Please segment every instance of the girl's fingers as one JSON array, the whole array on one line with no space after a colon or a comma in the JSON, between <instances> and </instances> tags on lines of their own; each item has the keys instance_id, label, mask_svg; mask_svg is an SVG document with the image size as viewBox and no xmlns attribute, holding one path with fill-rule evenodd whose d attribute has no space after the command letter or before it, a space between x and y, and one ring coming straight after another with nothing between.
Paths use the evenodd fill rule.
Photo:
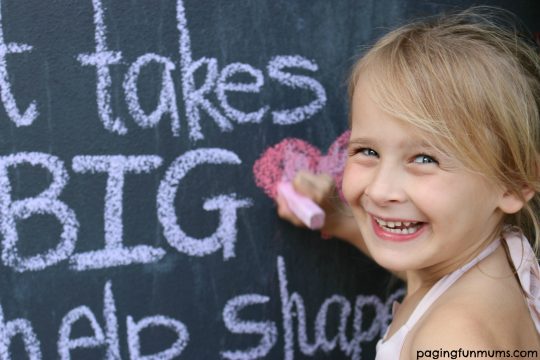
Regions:
<instances>
[{"instance_id":1,"label":"girl's fingers","mask_svg":"<svg viewBox=\"0 0 540 360\"><path fill-rule=\"evenodd\" d=\"M323 203L333 192L335 187L333 178L326 174L316 174L301 170L297 173L294 179L293 184L295 190L310 198L319 204Z\"/></svg>"},{"instance_id":2,"label":"girl's fingers","mask_svg":"<svg viewBox=\"0 0 540 360\"><path fill-rule=\"evenodd\" d=\"M296 175L293 181L293 186L297 192L311 199L324 209L326 211L328 210L333 211L329 201L332 197L334 195L335 189L334 181L332 177L326 174L316 174L306 171L299 171ZM278 194L276 198L278 216L298 227L307 227L289 208L285 199Z\"/></svg>"},{"instance_id":3,"label":"girl's fingers","mask_svg":"<svg viewBox=\"0 0 540 360\"><path fill-rule=\"evenodd\" d=\"M325 222L321 231L326 234L326 238L334 236L338 237L344 233L343 224L347 224L347 229L352 220L350 213L340 200L333 177L326 174L316 174L306 171L299 171L296 175L293 181L293 187L299 193L309 198L315 202L322 208L325 213ZM278 194L276 198L278 216L298 227L306 228L307 227L290 209L285 199ZM351 227L356 228L356 223Z\"/></svg>"}]
</instances>

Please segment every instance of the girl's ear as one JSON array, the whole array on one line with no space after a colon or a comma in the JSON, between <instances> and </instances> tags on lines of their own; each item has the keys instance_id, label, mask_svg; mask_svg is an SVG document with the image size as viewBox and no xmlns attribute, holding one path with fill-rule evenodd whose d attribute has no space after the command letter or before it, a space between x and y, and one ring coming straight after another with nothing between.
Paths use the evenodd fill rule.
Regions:
<instances>
[{"instance_id":1,"label":"girl's ear","mask_svg":"<svg viewBox=\"0 0 540 360\"><path fill-rule=\"evenodd\" d=\"M518 196L516 193L508 191L505 192L500 200L499 207L503 212L507 214L511 214L516 213L522 209L526 202L528 202L534 196L535 192L532 188L528 187L524 187L521 192L521 196Z\"/></svg>"}]
</instances>

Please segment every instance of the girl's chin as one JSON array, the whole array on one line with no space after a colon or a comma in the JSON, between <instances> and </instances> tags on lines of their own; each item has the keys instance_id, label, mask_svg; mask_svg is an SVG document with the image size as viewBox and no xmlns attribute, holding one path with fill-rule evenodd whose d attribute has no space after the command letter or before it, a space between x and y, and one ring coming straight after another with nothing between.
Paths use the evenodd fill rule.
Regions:
<instances>
[{"instance_id":1,"label":"girl's chin","mask_svg":"<svg viewBox=\"0 0 540 360\"><path fill-rule=\"evenodd\" d=\"M396 272L404 272L410 270L418 269L423 267L422 262L420 257L421 253L419 249L414 246L415 242L398 243L380 240L371 233L370 236L365 243L372 258L378 265L389 271Z\"/></svg>"},{"instance_id":2,"label":"girl's chin","mask_svg":"<svg viewBox=\"0 0 540 360\"><path fill-rule=\"evenodd\" d=\"M408 271L416 269L418 266L418 259L407 259L403 257L397 258L396 256L384 254L379 254L373 253L373 259L378 265L382 267L388 271L396 273L404 273Z\"/></svg>"}]
</instances>

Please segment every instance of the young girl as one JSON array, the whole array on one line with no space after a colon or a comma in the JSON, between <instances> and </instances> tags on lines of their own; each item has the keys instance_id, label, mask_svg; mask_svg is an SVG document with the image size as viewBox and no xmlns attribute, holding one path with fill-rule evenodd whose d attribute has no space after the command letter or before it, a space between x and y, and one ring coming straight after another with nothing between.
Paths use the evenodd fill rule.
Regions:
<instances>
[{"instance_id":1,"label":"young girl","mask_svg":"<svg viewBox=\"0 0 540 360\"><path fill-rule=\"evenodd\" d=\"M300 172L294 182L296 189L320 203L328 214L323 232L350 241L382 266L407 280L407 292L403 302L394 306L394 318L385 335L377 345L377 359L415 359L429 351L447 351L454 358L471 358L470 350L499 351L496 357L540 356L540 270L533 250L538 248L540 232L539 206L540 170L540 55L521 35L481 9L472 10L404 26L384 36L355 65L350 79L351 129L349 152L342 188L352 216L348 216L336 204L332 181L328 176ZM277 198L279 215L295 224L301 224L282 199Z\"/></svg>"}]
</instances>

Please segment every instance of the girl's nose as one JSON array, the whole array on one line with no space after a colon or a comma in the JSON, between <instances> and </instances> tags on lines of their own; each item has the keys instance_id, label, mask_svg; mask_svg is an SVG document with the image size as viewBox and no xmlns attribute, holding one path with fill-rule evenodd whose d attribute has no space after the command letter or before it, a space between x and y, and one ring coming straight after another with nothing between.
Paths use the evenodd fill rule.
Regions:
<instances>
[{"instance_id":1,"label":"girl's nose","mask_svg":"<svg viewBox=\"0 0 540 360\"><path fill-rule=\"evenodd\" d=\"M403 176L398 169L392 168L388 166L380 166L374 172L364 192L375 204L382 206L388 205L394 203L403 203L406 199L406 193L403 184Z\"/></svg>"}]
</instances>

